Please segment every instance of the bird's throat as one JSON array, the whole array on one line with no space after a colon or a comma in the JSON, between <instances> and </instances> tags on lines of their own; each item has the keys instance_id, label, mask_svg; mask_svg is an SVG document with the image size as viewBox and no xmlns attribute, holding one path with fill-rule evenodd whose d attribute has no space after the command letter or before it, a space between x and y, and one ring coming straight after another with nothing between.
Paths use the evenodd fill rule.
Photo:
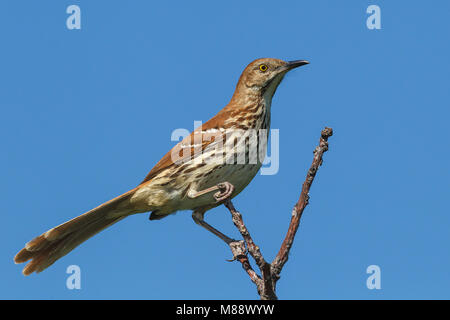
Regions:
<instances>
[{"instance_id":1,"label":"bird's throat","mask_svg":"<svg viewBox=\"0 0 450 320\"><path fill-rule=\"evenodd\" d=\"M284 72L279 74L269 82L267 86L262 89L263 91L263 100L266 108L269 113L270 111L272 101L272 99L276 91L276 90L283 79L285 75L285 73Z\"/></svg>"}]
</instances>

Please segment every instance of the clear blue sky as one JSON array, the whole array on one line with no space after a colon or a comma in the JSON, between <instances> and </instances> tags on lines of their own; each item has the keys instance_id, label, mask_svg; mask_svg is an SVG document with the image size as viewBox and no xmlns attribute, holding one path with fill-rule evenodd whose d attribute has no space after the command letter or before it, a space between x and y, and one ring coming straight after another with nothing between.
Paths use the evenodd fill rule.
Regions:
<instances>
[{"instance_id":1,"label":"clear blue sky","mask_svg":"<svg viewBox=\"0 0 450 320\"><path fill-rule=\"evenodd\" d=\"M257 299L256 290L239 264L224 261L232 257L229 248L192 222L189 211L158 221L149 222L147 214L131 216L93 238L41 274L23 277L20 266L13 264L13 256L29 239L137 185L173 143L169 137L175 128L192 129L194 119L206 121L227 104L242 69L255 58L308 59L312 63L289 74L276 93L272 107L272 128L280 129L280 169L276 176L258 176L234 201L266 258L271 260L279 248L322 128L329 125L336 131L311 192L311 204L307 207L289 260L278 284L278 297L285 299L335 298L342 299L450 298L449 167L450 46L449 37L449 1L206 1L202 2L124 1L2 1L0 8L0 63L1 205L0 298L81 299ZM220 206L207 214L206 220L234 237L239 237L225 208ZM66 8L73 3L82 7L82 30L66 29ZM75 263L82 271L82 290L66 289L66 268ZM371 4L380 5L382 30L366 29L366 8ZM366 289L366 267L373 264L381 266L381 290Z\"/></svg>"}]
</instances>

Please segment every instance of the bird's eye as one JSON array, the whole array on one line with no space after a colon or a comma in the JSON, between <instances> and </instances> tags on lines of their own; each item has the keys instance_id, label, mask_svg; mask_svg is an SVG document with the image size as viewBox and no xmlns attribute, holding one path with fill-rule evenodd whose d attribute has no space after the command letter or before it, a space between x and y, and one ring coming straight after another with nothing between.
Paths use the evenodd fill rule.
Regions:
<instances>
[{"instance_id":1,"label":"bird's eye","mask_svg":"<svg viewBox=\"0 0 450 320\"><path fill-rule=\"evenodd\" d=\"M259 69L263 72L267 71L268 67L267 65L263 64L262 63L259 67Z\"/></svg>"}]
</instances>

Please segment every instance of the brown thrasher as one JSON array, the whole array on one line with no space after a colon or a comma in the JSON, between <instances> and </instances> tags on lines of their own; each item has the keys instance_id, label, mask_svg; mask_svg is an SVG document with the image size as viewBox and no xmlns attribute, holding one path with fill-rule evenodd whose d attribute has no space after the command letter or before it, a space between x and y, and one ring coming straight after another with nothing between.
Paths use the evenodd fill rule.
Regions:
<instances>
[{"instance_id":1,"label":"brown thrasher","mask_svg":"<svg viewBox=\"0 0 450 320\"><path fill-rule=\"evenodd\" d=\"M278 86L287 72L292 69L309 63L303 60L286 62L278 59L264 58L251 62L242 73L230 102L215 116L193 132L179 143L160 160L139 186L77 217L50 230L30 241L15 257L14 262L21 263L31 260L23 270L24 275L41 272L89 238L129 215L151 211L150 220L160 219L179 210L193 210L192 216L195 222L218 236L227 243L234 241L205 222L203 218L206 211L219 205L228 198L233 198L243 190L254 177L260 168L263 160L259 157L254 161L249 161L258 151L265 155L264 136L252 140L248 132L263 132L266 139L269 132L271 101ZM244 156L245 160L235 164L234 155L238 157Z\"/></svg>"}]
</instances>

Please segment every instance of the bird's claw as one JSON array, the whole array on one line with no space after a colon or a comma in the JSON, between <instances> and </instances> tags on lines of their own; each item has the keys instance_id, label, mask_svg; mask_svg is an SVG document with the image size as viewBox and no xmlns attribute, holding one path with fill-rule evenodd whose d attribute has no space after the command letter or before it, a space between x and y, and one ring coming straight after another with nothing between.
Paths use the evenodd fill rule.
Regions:
<instances>
[{"instance_id":1,"label":"bird's claw","mask_svg":"<svg viewBox=\"0 0 450 320\"><path fill-rule=\"evenodd\" d=\"M214 195L215 200L218 202L220 202L225 200L228 198L230 198L234 190L234 186L231 183L227 182L222 182L224 183L220 183L216 186L219 188L219 192L216 192Z\"/></svg>"}]
</instances>

